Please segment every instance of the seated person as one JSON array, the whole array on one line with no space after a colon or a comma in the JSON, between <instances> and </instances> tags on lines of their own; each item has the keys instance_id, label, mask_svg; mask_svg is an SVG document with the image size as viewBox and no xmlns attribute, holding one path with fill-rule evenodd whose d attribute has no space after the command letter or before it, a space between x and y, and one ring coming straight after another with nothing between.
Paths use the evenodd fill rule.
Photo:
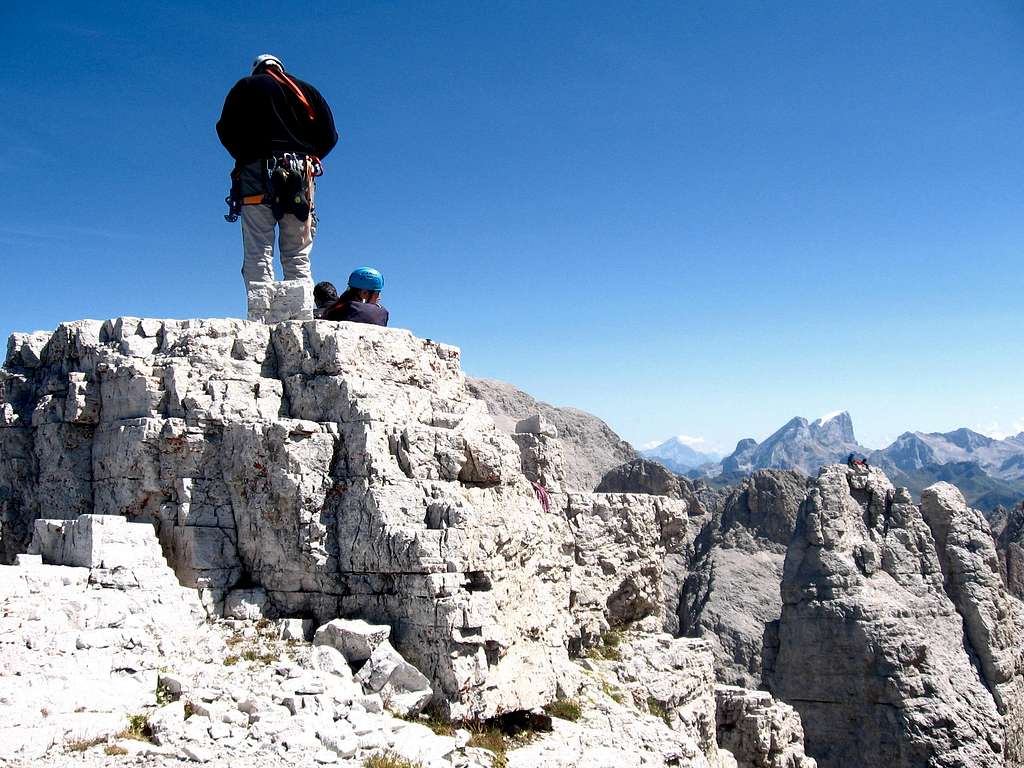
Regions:
<instances>
[{"instance_id":1,"label":"seated person","mask_svg":"<svg viewBox=\"0 0 1024 768\"><path fill-rule=\"evenodd\" d=\"M368 267L360 267L351 273L348 283L348 289L332 304L325 308L322 317L327 320L355 322L387 326L389 319L388 310L379 304L379 297L384 284L383 277L378 270Z\"/></svg>"},{"instance_id":2,"label":"seated person","mask_svg":"<svg viewBox=\"0 0 1024 768\"><path fill-rule=\"evenodd\" d=\"M325 281L316 284L314 288L313 295L315 306L313 313L314 319L323 319L324 314L328 308L338 300L337 290L333 284Z\"/></svg>"}]
</instances>

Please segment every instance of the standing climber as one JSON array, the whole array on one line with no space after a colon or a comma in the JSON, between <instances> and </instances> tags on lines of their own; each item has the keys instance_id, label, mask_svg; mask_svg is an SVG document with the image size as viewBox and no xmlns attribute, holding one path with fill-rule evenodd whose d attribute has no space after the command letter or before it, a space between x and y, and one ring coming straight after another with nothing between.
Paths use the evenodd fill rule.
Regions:
<instances>
[{"instance_id":1,"label":"standing climber","mask_svg":"<svg viewBox=\"0 0 1024 768\"><path fill-rule=\"evenodd\" d=\"M279 251L285 280L304 280L312 287L309 258L316 229L316 217L314 205L315 177L322 174L321 160L336 146L338 138L331 110L322 96L313 86L286 73L280 58L263 53L255 59L251 75L238 81L227 95L221 117L216 127L221 142L235 160L227 219L234 222L241 215L244 258L242 272L248 290L253 282L273 281L273 244L276 224L279 228Z\"/></svg>"},{"instance_id":2,"label":"standing climber","mask_svg":"<svg viewBox=\"0 0 1024 768\"><path fill-rule=\"evenodd\" d=\"M325 320L345 321L387 326L389 319L388 309L379 304L379 297L384 285L383 275L377 270L370 267L360 267L352 272L348 281L348 289L330 306L325 309L322 316Z\"/></svg>"}]
</instances>

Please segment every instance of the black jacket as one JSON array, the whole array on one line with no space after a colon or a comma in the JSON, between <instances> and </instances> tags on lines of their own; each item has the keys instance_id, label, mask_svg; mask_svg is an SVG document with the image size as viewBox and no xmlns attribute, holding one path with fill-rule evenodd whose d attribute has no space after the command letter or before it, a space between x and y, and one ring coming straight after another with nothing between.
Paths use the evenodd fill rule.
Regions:
<instances>
[{"instance_id":1,"label":"black jacket","mask_svg":"<svg viewBox=\"0 0 1024 768\"><path fill-rule=\"evenodd\" d=\"M270 157L285 152L291 152L324 158L334 147L338 139L331 110L321 94L311 85L289 75L302 91L314 112L314 119L310 120L306 109L295 93L266 73L262 72L239 80L226 97L221 117L216 127L221 142L239 165Z\"/></svg>"},{"instance_id":2,"label":"black jacket","mask_svg":"<svg viewBox=\"0 0 1024 768\"><path fill-rule=\"evenodd\" d=\"M389 316L388 310L381 305L355 300L348 300L343 297L325 311L323 316L325 320L356 322L384 326L388 326Z\"/></svg>"}]
</instances>

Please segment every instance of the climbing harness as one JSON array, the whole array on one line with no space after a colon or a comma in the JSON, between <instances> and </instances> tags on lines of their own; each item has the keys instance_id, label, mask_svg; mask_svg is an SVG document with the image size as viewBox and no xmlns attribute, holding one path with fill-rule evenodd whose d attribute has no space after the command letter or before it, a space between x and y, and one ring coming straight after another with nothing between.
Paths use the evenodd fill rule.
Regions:
<instances>
[{"instance_id":1,"label":"climbing harness","mask_svg":"<svg viewBox=\"0 0 1024 768\"><path fill-rule=\"evenodd\" d=\"M236 168L231 173L232 185L229 195L224 199L230 209L224 219L229 222L237 221L243 205L270 204L275 219L279 221L286 213L291 213L306 224L306 236L310 239L316 223L315 206L315 179L323 174L322 162L314 156L292 153L284 154ZM266 190L260 193L245 195L244 190L254 188Z\"/></svg>"}]
</instances>

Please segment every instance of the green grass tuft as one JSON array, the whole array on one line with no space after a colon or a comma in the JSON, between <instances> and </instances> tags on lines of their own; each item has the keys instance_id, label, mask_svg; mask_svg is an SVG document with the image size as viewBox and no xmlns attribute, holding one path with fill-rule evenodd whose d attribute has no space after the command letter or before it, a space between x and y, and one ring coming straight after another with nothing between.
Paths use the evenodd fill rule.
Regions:
<instances>
[{"instance_id":1,"label":"green grass tuft","mask_svg":"<svg viewBox=\"0 0 1024 768\"><path fill-rule=\"evenodd\" d=\"M544 711L551 716L574 722L578 720L582 714L582 708L579 702L573 699L562 699L550 703L544 706Z\"/></svg>"},{"instance_id":2,"label":"green grass tuft","mask_svg":"<svg viewBox=\"0 0 1024 768\"><path fill-rule=\"evenodd\" d=\"M660 718L670 727L672 726L671 715L664 705L652 696L647 699L647 707L650 713Z\"/></svg>"},{"instance_id":3,"label":"green grass tuft","mask_svg":"<svg viewBox=\"0 0 1024 768\"><path fill-rule=\"evenodd\" d=\"M66 751L73 752L80 752L85 751L93 747L106 742L106 737L98 737L96 738L71 741L66 743L65 746Z\"/></svg>"},{"instance_id":4,"label":"green grass tuft","mask_svg":"<svg viewBox=\"0 0 1024 768\"><path fill-rule=\"evenodd\" d=\"M425 768L421 762L409 760L391 751L375 754L365 758L362 764L363 768Z\"/></svg>"},{"instance_id":5,"label":"green grass tuft","mask_svg":"<svg viewBox=\"0 0 1024 768\"><path fill-rule=\"evenodd\" d=\"M602 636L602 643L587 650L586 657L596 660L621 661L622 656L618 647L621 640L620 633L609 632Z\"/></svg>"},{"instance_id":6,"label":"green grass tuft","mask_svg":"<svg viewBox=\"0 0 1024 768\"><path fill-rule=\"evenodd\" d=\"M497 725L477 721L466 724L472 734L468 742L467 746L485 749L492 752L494 756L492 763L492 768L507 768L508 764L507 751L510 746L505 734Z\"/></svg>"},{"instance_id":7,"label":"green grass tuft","mask_svg":"<svg viewBox=\"0 0 1024 768\"><path fill-rule=\"evenodd\" d=\"M280 654L277 652L268 652L262 653L257 649L248 649L242 652L242 659L251 662L257 662L266 665L277 663L280 659Z\"/></svg>"}]
</instances>

